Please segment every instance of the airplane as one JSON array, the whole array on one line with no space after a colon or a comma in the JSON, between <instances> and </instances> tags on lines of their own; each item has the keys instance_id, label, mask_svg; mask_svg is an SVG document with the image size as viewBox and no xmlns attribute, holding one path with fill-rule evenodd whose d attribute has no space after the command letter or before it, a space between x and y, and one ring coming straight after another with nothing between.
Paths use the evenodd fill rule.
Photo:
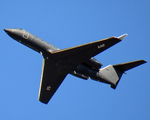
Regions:
<instances>
[{"instance_id":1,"label":"airplane","mask_svg":"<svg viewBox=\"0 0 150 120\"><path fill-rule=\"evenodd\" d=\"M47 104L54 94L63 81L67 75L68 74L70 74L83 79L85 80L90 79L100 82L104 83L109 84L111 88L116 89L121 77L125 71L140 65L144 63L146 63L147 62L143 60L139 60L120 64L113 65L109 65L101 69L102 65L98 60L97 60L93 57L96 55L111 47L112 46L121 41L128 35L126 34L122 35L118 37L112 37L85 44L65 49L60 49L53 45L28 32L23 29L19 28L14 28L16 29L4 29L5 32L12 38L30 48L36 51L42 55L43 57L43 62L41 78L40 86L39 91L39 95L38 100L43 103Z\"/></svg>"}]
</instances>

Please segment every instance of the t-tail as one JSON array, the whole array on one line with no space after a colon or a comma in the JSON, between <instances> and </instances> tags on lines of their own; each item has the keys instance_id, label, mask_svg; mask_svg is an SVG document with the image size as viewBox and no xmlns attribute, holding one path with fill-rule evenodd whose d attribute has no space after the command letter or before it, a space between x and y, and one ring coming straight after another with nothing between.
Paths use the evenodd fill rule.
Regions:
<instances>
[{"instance_id":1,"label":"t-tail","mask_svg":"<svg viewBox=\"0 0 150 120\"><path fill-rule=\"evenodd\" d=\"M142 60L138 60L136 61L130 62L114 65L110 65L100 70L100 72L103 76L104 75L105 80L109 83L111 88L115 89L117 86L121 78L121 77L125 71L126 71L133 68L138 66L144 63L146 63L146 61Z\"/></svg>"}]
</instances>

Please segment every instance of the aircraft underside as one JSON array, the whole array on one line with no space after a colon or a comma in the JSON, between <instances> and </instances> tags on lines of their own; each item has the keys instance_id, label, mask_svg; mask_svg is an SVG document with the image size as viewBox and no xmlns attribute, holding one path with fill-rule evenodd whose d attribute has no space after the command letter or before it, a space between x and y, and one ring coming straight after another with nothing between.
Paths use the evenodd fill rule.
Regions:
<instances>
[{"instance_id":1,"label":"aircraft underside","mask_svg":"<svg viewBox=\"0 0 150 120\"><path fill-rule=\"evenodd\" d=\"M109 84L114 89L116 88L120 80L120 79L124 72L135 67L140 65L144 63L146 63L147 62L143 60L139 60L131 62L120 64L114 65L110 65L103 68L101 68L102 64L95 59L94 56L102 52L121 41L125 38L127 34L117 37L112 37L85 44L65 49L60 49L53 45L45 41L26 31L22 29L4 29L5 32L11 37L17 41L30 48L41 54L43 57L43 62L41 78L39 93L39 100L43 103L47 104L54 94L65 78L69 73L75 76L86 80L90 78L91 79L101 82Z\"/></svg>"}]
</instances>

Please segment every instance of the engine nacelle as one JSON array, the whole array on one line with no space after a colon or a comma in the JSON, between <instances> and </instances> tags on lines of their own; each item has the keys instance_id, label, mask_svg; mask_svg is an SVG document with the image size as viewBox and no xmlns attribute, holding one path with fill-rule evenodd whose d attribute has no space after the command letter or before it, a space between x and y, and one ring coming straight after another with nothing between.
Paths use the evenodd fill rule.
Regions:
<instances>
[{"instance_id":1,"label":"engine nacelle","mask_svg":"<svg viewBox=\"0 0 150 120\"><path fill-rule=\"evenodd\" d=\"M96 69L97 70L101 68L102 64L94 58L93 57L83 63L84 65L93 69Z\"/></svg>"}]
</instances>

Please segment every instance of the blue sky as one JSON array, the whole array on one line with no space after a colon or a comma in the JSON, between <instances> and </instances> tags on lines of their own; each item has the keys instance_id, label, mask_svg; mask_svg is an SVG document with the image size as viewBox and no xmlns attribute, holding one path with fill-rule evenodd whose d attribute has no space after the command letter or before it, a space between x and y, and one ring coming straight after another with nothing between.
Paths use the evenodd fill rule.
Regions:
<instances>
[{"instance_id":1,"label":"blue sky","mask_svg":"<svg viewBox=\"0 0 150 120\"><path fill-rule=\"evenodd\" d=\"M41 120L49 119L58 120L62 119L67 120L101 120L99 119L108 120L128 120L126 119L146 120L150 119L149 113L150 105L150 81L149 76L150 72L149 70L150 66L149 63L150 59L149 55L150 47L149 48L150 42L149 31L150 25L150 0L115 0L111 1L107 0L77 0L73 1L69 0L42 1L36 0L30 0L22 1L16 0L10 1L2 0L0 6L1 23L0 28L0 54L1 58L0 69L1 82L0 87L0 118L4 120L12 119L17 120L34 120L32 119ZM109 37L114 36L119 36L125 33L129 34L123 41L100 54L94 57L102 63L104 67L110 64L116 64L141 59L143 59L149 62L129 71L122 78L116 90L111 89L108 85L90 80L87 81L68 75L47 106L38 101L38 96L40 81L42 66L42 56L29 48L20 44L9 37L3 30L5 28L22 28L56 46L61 49L71 47Z\"/></svg>"}]
</instances>

